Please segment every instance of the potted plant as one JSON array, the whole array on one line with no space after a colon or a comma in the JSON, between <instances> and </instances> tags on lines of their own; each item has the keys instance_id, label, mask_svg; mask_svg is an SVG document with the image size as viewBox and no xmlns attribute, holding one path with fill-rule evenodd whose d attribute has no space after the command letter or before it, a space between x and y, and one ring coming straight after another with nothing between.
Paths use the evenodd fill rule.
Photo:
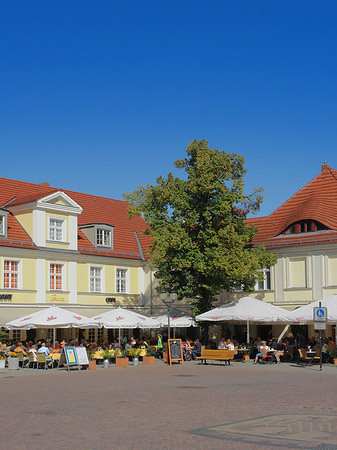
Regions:
<instances>
[{"instance_id":1,"label":"potted plant","mask_svg":"<svg viewBox=\"0 0 337 450\"><path fill-rule=\"evenodd\" d=\"M149 345L146 349L146 356L143 356L143 365L155 365L155 356L156 352L154 348L150 346Z\"/></svg>"},{"instance_id":2,"label":"potted plant","mask_svg":"<svg viewBox=\"0 0 337 450\"><path fill-rule=\"evenodd\" d=\"M112 358L112 356L111 352L107 349L101 351L101 355L103 359L103 366L104 368L108 368L109 366L109 364Z\"/></svg>"},{"instance_id":3,"label":"potted plant","mask_svg":"<svg viewBox=\"0 0 337 450\"><path fill-rule=\"evenodd\" d=\"M139 356L140 350L133 347L131 348L130 348L128 353L130 357L131 357L133 362L133 366L138 366L139 364Z\"/></svg>"},{"instance_id":4,"label":"potted plant","mask_svg":"<svg viewBox=\"0 0 337 450\"><path fill-rule=\"evenodd\" d=\"M95 351L96 350L88 350L87 353L89 362L89 366L90 370L95 370L96 368L96 361L94 357Z\"/></svg>"},{"instance_id":5,"label":"potted plant","mask_svg":"<svg viewBox=\"0 0 337 450\"><path fill-rule=\"evenodd\" d=\"M4 369L5 367L6 361L5 354L2 352L0 352L0 369Z\"/></svg>"},{"instance_id":6,"label":"potted plant","mask_svg":"<svg viewBox=\"0 0 337 450\"><path fill-rule=\"evenodd\" d=\"M124 349L122 349L116 356L116 366L119 367L128 367L129 364L128 351Z\"/></svg>"},{"instance_id":7,"label":"potted plant","mask_svg":"<svg viewBox=\"0 0 337 450\"><path fill-rule=\"evenodd\" d=\"M241 351L243 355L243 359L245 360L249 360L249 355L251 351L251 349L250 345L245 345L244 347L244 345L240 347L240 353Z\"/></svg>"},{"instance_id":8,"label":"potted plant","mask_svg":"<svg viewBox=\"0 0 337 450\"><path fill-rule=\"evenodd\" d=\"M337 346L334 346L330 348L329 353L334 362L335 365L337 365Z\"/></svg>"}]
</instances>

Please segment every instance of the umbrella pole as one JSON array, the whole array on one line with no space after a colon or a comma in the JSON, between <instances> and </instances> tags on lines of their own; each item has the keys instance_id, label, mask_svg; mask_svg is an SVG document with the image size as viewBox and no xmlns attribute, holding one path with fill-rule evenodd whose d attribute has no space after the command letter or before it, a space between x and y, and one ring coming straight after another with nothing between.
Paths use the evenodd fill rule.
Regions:
<instances>
[{"instance_id":1,"label":"umbrella pole","mask_svg":"<svg viewBox=\"0 0 337 450\"><path fill-rule=\"evenodd\" d=\"M121 340L121 328L119 328L119 343L120 349L122 349Z\"/></svg>"},{"instance_id":2,"label":"umbrella pole","mask_svg":"<svg viewBox=\"0 0 337 450\"><path fill-rule=\"evenodd\" d=\"M250 333L249 326L249 322L247 319L247 340L246 338L248 345L250 342Z\"/></svg>"},{"instance_id":3,"label":"umbrella pole","mask_svg":"<svg viewBox=\"0 0 337 450\"><path fill-rule=\"evenodd\" d=\"M53 331L53 348L55 349L56 334L56 330L54 326Z\"/></svg>"}]
</instances>

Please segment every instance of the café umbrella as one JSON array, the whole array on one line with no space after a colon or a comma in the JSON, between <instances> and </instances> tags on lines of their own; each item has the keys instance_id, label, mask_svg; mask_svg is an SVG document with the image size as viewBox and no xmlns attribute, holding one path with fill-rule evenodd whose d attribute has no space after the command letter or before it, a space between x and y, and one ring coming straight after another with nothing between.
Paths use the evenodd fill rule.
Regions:
<instances>
[{"instance_id":1,"label":"caf\u00e9 umbrella","mask_svg":"<svg viewBox=\"0 0 337 450\"><path fill-rule=\"evenodd\" d=\"M170 326L174 328L183 328L193 326L197 326L193 318L184 312L173 308L170 311ZM159 328L168 327L168 312L166 311L158 314L149 318L153 328Z\"/></svg>"},{"instance_id":2,"label":"caf\u00e9 umbrella","mask_svg":"<svg viewBox=\"0 0 337 450\"><path fill-rule=\"evenodd\" d=\"M87 317L80 314L69 311L65 309L54 306L43 309L35 313L24 316L4 324L6 328L12 330L27 330L40 328L47 329L53 328L53 334L54 346L55 344L55 333L57 328L92 328L100 326Z\"/></svg>"},{"instance_id":3,"label":"caf\u00e9 umbrella","mask_svg":"<svg viewBox=\"0 0 337 450\"><path fill-rule=\"evenodd\" d=\"M332 323L336 323L336 340L337 338L337 295L335 294L317 301L312 302L290 312L288 312L287 317L288 321L295 323L314 323L314 308L319 306L327 308L327 322Z\"/></svg>"},{"instance_id":4,"label":"caf\u00e9 umbrella","mask_svg":"<svg viewBox=\"0 0 337 450\"><path fill-rule=\"evenodd\" d=\"M118 308L110 310L97 316L92 317L90 320L98 325L98 326L102 326L108 329L119 329L119 339L121 338L120 334L122 328L150 328L152 327L148 317L133 311L118 307Z\"/></svg>"},{"instance_id":5,"label":"caf\u00e9 umbrella","mask_svg":"<svg viewBox=\"0 0 337 450\"><path fill-rule=\"evenodd\" d=\"M195 317L196 321L209 321L213 322L228 321L232 321L245 322L247 326L247 342L248 344L250 339L249 332L249 326L250 322L258 322L273 323L288 322L288 312L284 309L252 297L243 297L204 313Z\"/></svg>"}]
</instances>

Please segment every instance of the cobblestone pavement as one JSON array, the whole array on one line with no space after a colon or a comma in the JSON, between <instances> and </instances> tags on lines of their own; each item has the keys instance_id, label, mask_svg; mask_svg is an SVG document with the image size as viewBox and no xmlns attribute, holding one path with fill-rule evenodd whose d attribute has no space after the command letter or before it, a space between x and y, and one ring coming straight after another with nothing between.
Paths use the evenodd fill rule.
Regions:
<instances>
[{"instance_id":1,"label":"cobblestone pavement","mask_svg":"<svg viewBox=\"0 0 337 450\"><path fill-rule=\"evenodd\" d=\"M94 371L67 371L63 369L45 370L23 369L16 371L0 370L1 402L1 430L0 449L12 450L37 449L72 449L85 450L108 449L157 449L164 450L187 449L314 449L318 450L337 449L337 394L336 389L337 367L325 365L321 373L318 367L300 367L288 364L274 365L257 365L235 362L231 366L211 365L205 366L192 362L181 365L167 366L159 360L155 366L117 368L113 366L108 369L98 368Z\"/></svg>"}]
</instances>

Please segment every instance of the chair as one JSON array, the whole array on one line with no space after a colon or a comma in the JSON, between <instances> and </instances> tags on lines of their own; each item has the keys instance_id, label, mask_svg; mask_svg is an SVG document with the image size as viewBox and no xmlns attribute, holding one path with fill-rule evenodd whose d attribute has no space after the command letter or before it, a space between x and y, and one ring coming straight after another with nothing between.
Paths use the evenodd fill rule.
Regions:
<instances>
[{"instance_id":1,"label":"chair","mask_svg":"<svg viewBox=\"0 0 337 450\"><path fill-rule=\"evenodd\" d=\"M28 368L30 368L32 364L32 368L34 368L34 365L37 365L37 360L34 356L34 353L32 352L27 352L28 358Z\"/></svg>"},{"instance_id":2,"label":"chair","mask_svg":"<svg viewBox=\"0 0 337 450\"><path fill-rule=\"evenodd\" d=\"M24 356L22 352L21 351L19 352L15 352L16 357L19 359L19 368L20 366L20 362L22 366L22 368L23 368L25 364Z\"/></svg>"},{"instance_id":3,"label":"chair","mask_svg":"<svg viewBox=\"0 0 337 450\"><path fill-rule=\"evenodd\" d=\"M35 368L39 369L39 367L41 364L44 365L44 369L47 370L48 367L46 355L45 353L36 353L37 361L37 367Z\"/></svg>"},{"instance_id":4,"label":"chair","mask_svg":"<svg viewBox=\"0 0 337 450\"><path fill-rule=\"evenodd\" d=\"M308 358L307 357L306 353L306 349L300 348L298 349L299 357L299 363L305 363L307 365L312 363L312 360Z\"/></svg>"}]
</instances>

